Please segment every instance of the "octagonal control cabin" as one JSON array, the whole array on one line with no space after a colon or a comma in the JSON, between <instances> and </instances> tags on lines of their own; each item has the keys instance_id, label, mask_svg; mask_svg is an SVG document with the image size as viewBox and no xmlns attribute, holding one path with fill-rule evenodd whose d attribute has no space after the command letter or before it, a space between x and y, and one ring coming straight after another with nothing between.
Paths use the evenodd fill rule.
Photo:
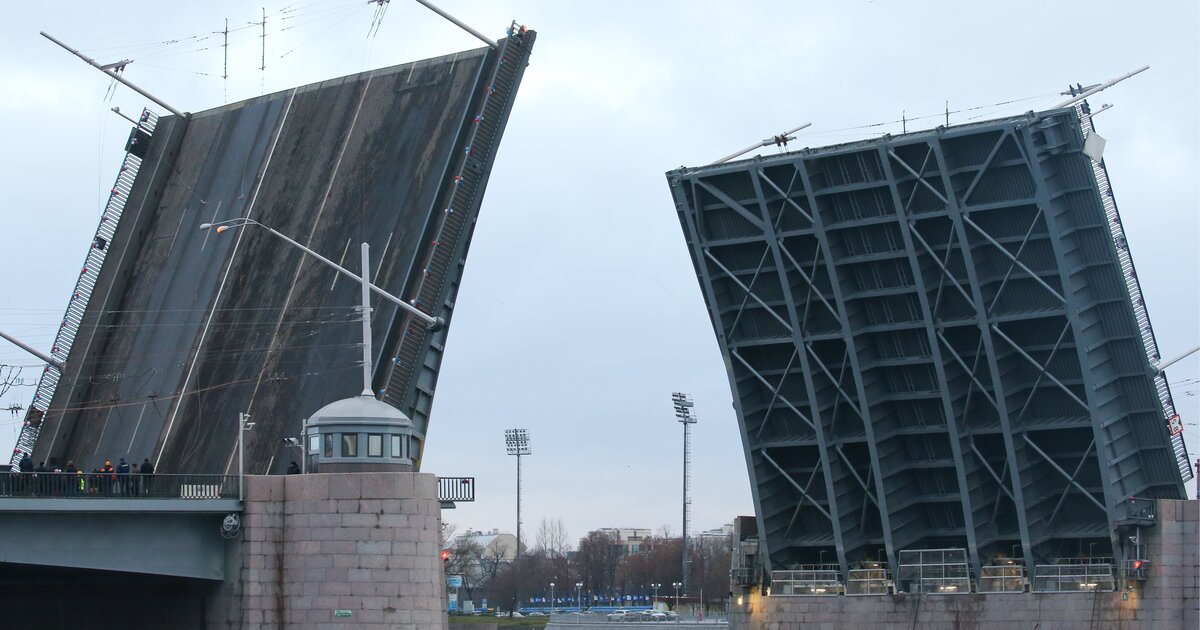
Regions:
<instances>
[{"instance_id":1,"label":"octagonal control cabin","mask_svg":"<svg viewBox=\"0 0 1200 630\"><path fill-rule=\"evenodd\" d=\"M410 418L397 409L369 395L361 395L335 401L321 408L307 420L305 431L307 472L337 473L354 472L414 472L413 456L419 452L423 435L417 433Z\"/></svg>"}]
</instances>

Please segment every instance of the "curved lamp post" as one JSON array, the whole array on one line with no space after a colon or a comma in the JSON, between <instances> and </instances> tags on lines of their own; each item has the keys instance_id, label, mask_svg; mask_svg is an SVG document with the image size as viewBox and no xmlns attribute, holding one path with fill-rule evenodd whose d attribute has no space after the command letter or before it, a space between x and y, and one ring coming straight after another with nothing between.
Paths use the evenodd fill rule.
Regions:
<instances>
[{"instance_id":1,"label":"curved lamp post","mask_svg":"<svg viewBox=\"0 0 1200 630\"><path fill-rule=\"evenodd\" d=\"M363 278L344 268L296 241L268 226L252 219L244 218L238 218L215 223L204 223L199 226L200 231L215 228L215 232L219 234L228 230L249 225L260 227L288 243L298 248L327 266L359 283L363 283ZM395 304L425 323L431 331L435 331L443 327L445 323L442 318L430 316L409 303L368 282L369 289L382 297Z\"/></svg>"}]
</instances>

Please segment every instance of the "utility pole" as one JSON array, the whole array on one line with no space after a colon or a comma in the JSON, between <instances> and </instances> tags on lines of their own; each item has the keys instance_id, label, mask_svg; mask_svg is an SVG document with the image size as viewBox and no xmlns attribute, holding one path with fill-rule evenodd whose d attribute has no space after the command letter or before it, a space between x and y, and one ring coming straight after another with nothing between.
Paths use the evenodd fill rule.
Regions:
<instances>
[{"instance_id":1,"label":"utility pole","mask_svg":"<svg viewBox=\"0 0 1200 630\"><path fill-rule=\"evenodd\" d=\"M228 17L225 20L225 27L223 32L224 38L223 46L224 52L224 62L222 80L223 78L224 99L227 104L228 100L227 84L228 72Z\"/></svg>"},{"instance_id":2,"label":"utility pole","mask_svg":"<svg viewBox=\"0 0 1200 630\"><path fill-rule=\"evenodd\" d=\"M694 404L690 396L676 391L672 395L673 405L677 419L683 426L683 469L682 544L682 576L680 585L686 595L688 586L691 561L689 551L689 543L688 534L690 515L689 481L690 475L690 426L698 421L693 412Z\"/></svg>"}]
</instances>

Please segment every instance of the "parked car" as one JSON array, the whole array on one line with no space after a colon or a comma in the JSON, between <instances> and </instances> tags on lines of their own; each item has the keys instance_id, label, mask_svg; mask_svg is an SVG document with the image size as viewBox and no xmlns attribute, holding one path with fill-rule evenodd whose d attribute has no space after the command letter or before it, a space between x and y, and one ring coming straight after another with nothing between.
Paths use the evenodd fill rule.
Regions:
<instances>
[{"instance_id":1,"label":"parked car","mask_svg":"<svg viewBox=\"0 0 1200 630\"><path fill-rule=\"evenodd\" d=\"M643 611L643 616L648 618L654 621L664 621L668 619L667 615L660 611L654 610Z\"/></svg>"},{"instance_id":2,"label":"parked car","mask_svg":"<svg viewBox=\"0 0 1200 630\"><path fill-rule=\"evenodd\" d=\"M629 610L622 609L617 609L607 615L608 621L624 621L632 616Z\"/></svg>"},{"instance_id":3,"label":"parked car","mask_svg":"<svg viewBox=\"0 0 1200 630\"><path fill-rule=\"evenodd\" d=\"M679 619L679 615L673 611L663 611L662 613L667 621L675 621Z\"/></svg>"}]
</instances>

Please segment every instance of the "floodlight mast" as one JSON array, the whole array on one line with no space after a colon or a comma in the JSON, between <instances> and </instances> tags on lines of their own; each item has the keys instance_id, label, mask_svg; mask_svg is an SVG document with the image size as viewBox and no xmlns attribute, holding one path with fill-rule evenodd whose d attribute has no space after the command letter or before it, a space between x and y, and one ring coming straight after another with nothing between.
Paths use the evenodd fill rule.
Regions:
<instances>
[{"instance_id":1,"label":"floodlight mast","mask_svg":"<svg viewBox=\"0 0 1200 630\"><path fill-rule=\"evenodd\" d=\"M516 511L517 518L516 531L516 550L514 564L519 576L520 569L521 547L521 457L531 454L528 432L524 429L507 429L505 433L506 448L508 455L517 456L517 478ZM517 583L518 587L514 592L513 610L520 601L519 579ZM510 608L510 618L514 611Z\"/></svg>"},{"instance_id":2,"label":"floodlight mast","mask_svg":"<svg viewBox=\"0 0 1200 630\"><path fill-rule=\"evenodd\" d=\"M688 536L690 513L689 481L690 475L690 425L698 422L693 411L694 403L690 395L674 391L672 395L673 406L677 420L683 425L683 480L682 533L682 586L686 594L689 577L690 562Z\"/></svg>"}]
</instances>

